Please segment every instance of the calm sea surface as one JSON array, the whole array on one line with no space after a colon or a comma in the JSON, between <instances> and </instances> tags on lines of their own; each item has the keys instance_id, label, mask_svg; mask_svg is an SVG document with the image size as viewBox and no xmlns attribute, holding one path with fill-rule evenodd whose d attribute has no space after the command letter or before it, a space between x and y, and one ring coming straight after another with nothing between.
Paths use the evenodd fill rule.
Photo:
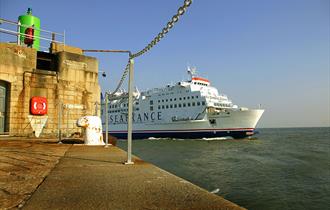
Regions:
<instances>
[{"instance_id":1,"label":"calm sea surface","mask_svg":"<svg viewBox=\"0 0 330 210\"><path fill-rule=\"evenodd\" d=\"M168 139L154 140L141 140L133 141L133 154L197 185L210 191L220 189L217 194L235 203L252 210L283 209L330 209L330 128L286 128L284 129L260 129L256 140L172 140ZM127 141L118 141L118 147L126 149Z\"/></svg>"}]
</instances>

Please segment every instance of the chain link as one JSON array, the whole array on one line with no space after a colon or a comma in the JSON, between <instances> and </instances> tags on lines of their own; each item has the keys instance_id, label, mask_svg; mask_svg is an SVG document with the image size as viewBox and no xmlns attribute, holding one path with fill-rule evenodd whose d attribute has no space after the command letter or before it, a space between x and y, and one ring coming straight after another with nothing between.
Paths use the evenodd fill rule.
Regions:
<instances>
[{"instance_id":1,"label":"chain link","mask_svg":"<svg viewBox=\"0 0 330 210\"><path fill-rule=\"evenodd\" d=\"M128 73L130 65L130 58L129 58L128 62L125 68L122 76L116 88L113 92L109 93L105 93L108 94L111 98L111 96L115 96L113 95L118 92L122 85Z\"/></svg>"},{"instance_id":2,"label":"chain link","mask_svg":"<svg viewBox=\"0 0 330 210\"><path fill-rule=\"evenodd\" d=\"M193 0L184 0L184 4L177 10L177 14L175 14L158 35L144 48L138 52L134 54L130 54L130 57L122 76L115 90L108 95L113 96L119 90L127 75L129 70L130 62L131 59L138 57L142 55L147 52L153 47L162 39L165 37L165 36L173 27L178 21L180 17L181 16L185 13L186 9L191 5L192 1Z\"/></svg>"},{"instance_id":3,"label":"chain link","mask_svg":"<svg viewBox=\"0 0 330 210\"><path fill-rule=\"evenodd\" d=\"M132 58L138 57L147 52L153 47L168 33L170 29L172 29L174 25L185 12L187 8L191 5L192 1L193 0L185 0L183 5L180 7L179 8L176 15L174 15L171 19L157 36L143 49L140 51L136 53L131 55L131 59Z\"/></svg>"}]
</instances>

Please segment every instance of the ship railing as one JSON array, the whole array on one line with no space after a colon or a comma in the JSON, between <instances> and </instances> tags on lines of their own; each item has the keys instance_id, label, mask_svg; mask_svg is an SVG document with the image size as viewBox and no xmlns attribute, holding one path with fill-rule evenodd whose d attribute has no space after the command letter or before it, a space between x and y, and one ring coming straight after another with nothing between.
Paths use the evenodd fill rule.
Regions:
<instances>
[{"instance_id":1,"label":"ship railing","mask_svg":"<svg viewBox=\"0 0 330 210\"><path fill-rule=\"evenodd\" d=\"M145 94L152 95L150 94L159 93L166 92L167 90L167 88L153 88L149 90L148 90L145 92L143 93Z\"/></svg>"},{"instance_id":2,"label":"ship railing","mask_svg":"<svg viewBox=\"0 0 330 210\"><path fill-rule=\"evenodd\" d=\"M115 96L117 95L112 96L108 96L108 101L119 100L124 99L128 99L129 95L128 97L128 93L124 93L126 94L119 95ZM138 94L134 95L133 93L133 100L136 100L139 96Z\"/></svg>"},{"instance_id":3,"label":"ship railing","mask_svg":"<svg viewBox=\"0 0 330 210\"><path fill-rule=\"evenodd\" d=\"M65 31L62 33L46 30L27 25L22 24L18 21L19 22L4 19L0 17L0 33L8 35L9 36L2 36L1 38L5 37L5 39L9 43L18 44L16 45L23 46L28 46L23 42L25 41L21 41L21 37L25 37L26 35L25 33L21 33L20 30L21 27L28 28L32 28L36 31L37 31L41 32L39 36L34 35L32 36L33 40L39 39L40 41L39 47L41 51L48 52L50 51L50 47L51 43L55 43L58 44L63 45L63 51L65 48ZM11 40L10 36L11 37L16 37L15 41Z\"/></svg>"}]
</instances>

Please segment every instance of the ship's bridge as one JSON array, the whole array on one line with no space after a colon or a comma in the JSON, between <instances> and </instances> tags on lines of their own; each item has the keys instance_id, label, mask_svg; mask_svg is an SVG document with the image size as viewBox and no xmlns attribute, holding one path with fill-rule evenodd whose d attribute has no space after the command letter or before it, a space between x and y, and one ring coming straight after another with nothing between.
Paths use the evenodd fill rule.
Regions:
<instances>
[{"instance_id":1,"label":"ship's bridge","mask_svg":"<svg viewBox=\"0 0 330 210\"><path fill-rule=\"evenodd\" d=\"M209 86L210 86L210 84L209 80L199 77L192 77L191 83L196 85Z\"/></svg>"}]
</instances>

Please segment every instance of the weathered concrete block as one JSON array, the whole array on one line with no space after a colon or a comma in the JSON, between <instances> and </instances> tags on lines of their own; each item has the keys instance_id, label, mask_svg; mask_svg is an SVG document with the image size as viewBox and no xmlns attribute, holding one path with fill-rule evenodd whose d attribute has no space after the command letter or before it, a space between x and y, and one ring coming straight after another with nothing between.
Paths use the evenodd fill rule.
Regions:
<instances>
[{"instance_id":1,"label":"weathered concrete block","mask_svg":"<svg viewBox=\"0 0 330 210\"><path fill-rule=\"evenodd\" d=\"M12 44L4 43L0 43L0 65L1 65L0 69L5 67L3 66L13 66L24 67L32 70L36 68L36 50L32 48L29 48Z\"/></svg>"},{"instance_id":2,"label":"weathered concrete block","mask_svg":"<svg viewBox=\"0 0 330 210\"><path fill-rule=\"evenodd\" d=\"M70 46L56 43L52 42L54 43L51 43L50 48L50 52L52 53L63 52L61 51L68 52L82 55L83 54L82 49L81 49L77 47Z\"/></svg>"}]
</instances>

